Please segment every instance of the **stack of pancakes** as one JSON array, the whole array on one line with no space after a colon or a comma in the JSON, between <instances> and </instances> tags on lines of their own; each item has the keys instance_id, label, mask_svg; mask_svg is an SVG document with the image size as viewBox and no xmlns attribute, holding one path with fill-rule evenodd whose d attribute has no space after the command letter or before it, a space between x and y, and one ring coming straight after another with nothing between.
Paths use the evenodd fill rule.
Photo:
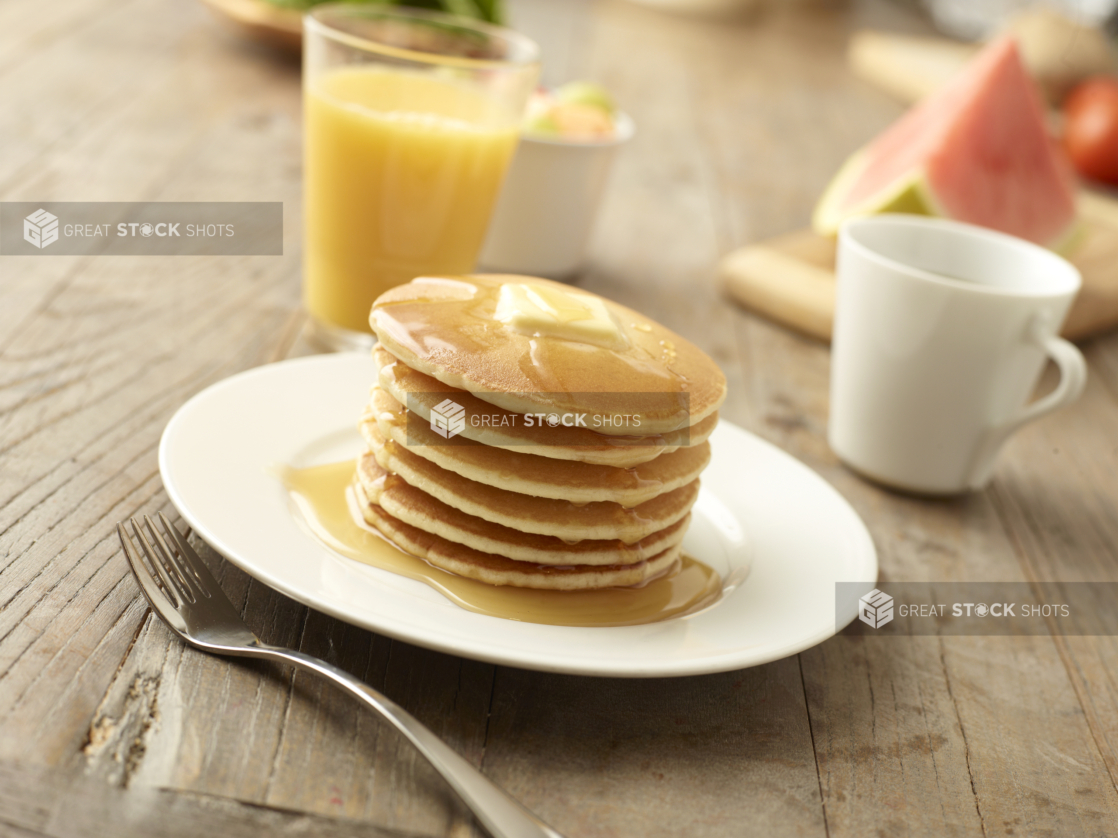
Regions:
<instances>
[{"instance_id":1,"label":"stack of pancakes","mask_svg":"<svg viewBox=\"0 0 1118 838\"><path fill-rule=\"evenodd\" d=\"M355 495L366 521L402 549L448 571L491 584L566 590L581 590L639 584L674 568L699 488L698 475L710 460L709 437L725 394L725 379L713 361L693 345L629 309L603 300L616 333L611 337L526 333L498 320L500 286L512 282L559 301L602 299L546 280L516 276L420 278L383 294L374 305L370 320L380 344L373 350L379 373L360 427L369 449L358 461ZM445 430L448 399L453 431Z\"/></svg>"}]
</instances>

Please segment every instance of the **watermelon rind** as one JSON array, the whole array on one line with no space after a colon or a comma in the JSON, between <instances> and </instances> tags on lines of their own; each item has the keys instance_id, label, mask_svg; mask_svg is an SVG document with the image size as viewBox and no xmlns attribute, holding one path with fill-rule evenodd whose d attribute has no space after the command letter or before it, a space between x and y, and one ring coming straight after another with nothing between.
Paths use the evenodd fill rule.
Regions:
<instances>
[{"instance_id":1,"label":"watermelon rind","mask_svg":"<svg viewBox=\"0 0 1118 838\"><path fill-rule=\"evenodd\" d=\"M901 213L941 217L949 216L942 210L928 186L922 169L917 169L854 206L844 207L843 201L861 175L868 162L868 150L863 148L849 157L827 188L817 204L812 217L812 227L819 235L832 238L836 236L840 227L845 220L887 213ZM1082 225L1074 218L1059 236L1043 245L1055 252L1065 256L1077 249L1084 239L1085 232Z\"/></svg>"},{"instance_id":2,"label":"watermelon rind","mask_svg":"<svg viewBox=\"0 0 1118 838\"><path fill-rule=\"evenodd\" d=\"M884 213L903 213L934 216L943 216L943 212L938 210L936 200L927 187L922 169L918 169L854 206L845 208L842 203L852 187L860 177L868 162L867 149L863 148L849 157L827 188L817 204L812 219L813 229L822 236L835 237L842 222L852 218L861 218Z\"/></svg>"},{"instance_id":3,"label":"watermelon rind","mask_svg":"<svg viewBox=\"0 0 1118 838\"><path fill-rule=\"evenodd\" d=\"M1084 241L1086 237L1086 228L1076 217L1069 224L1063 233L1054 240L1046 245L1051 250L1058 254L1066 257L1074 253Z\"/></svg>"}]
</instances>

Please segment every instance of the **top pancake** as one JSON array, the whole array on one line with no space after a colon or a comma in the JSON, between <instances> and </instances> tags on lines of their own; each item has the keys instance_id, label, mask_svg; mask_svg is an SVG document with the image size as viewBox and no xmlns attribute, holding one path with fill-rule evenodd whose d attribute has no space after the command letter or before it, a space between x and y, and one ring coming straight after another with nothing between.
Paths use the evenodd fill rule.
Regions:
<instances>
[{"instance_id":1,"label":"top pancake","mask_svg":"<svg viewBox=\"0 0 1118 838\"><path fill-rule=\"evenodd\" d=\"M725 397L726 381L718 366L704 352L666 328L629 309L607 300L603 301L629 344L622 350L551 336L531 336L514 331L495 319L499 288L506 283L538 284L592 296L582 290L541 279L512 275L474 275L454 277L421 277L385 292L374 304L369 320L383 346L404 364L453 387L472 392L486 402L517 413L586 413L597 432L616 435L661 434L693 425L715 412ZM616 421L619 416L637 417L623 426Z\"/></svg>"}]
</instances>

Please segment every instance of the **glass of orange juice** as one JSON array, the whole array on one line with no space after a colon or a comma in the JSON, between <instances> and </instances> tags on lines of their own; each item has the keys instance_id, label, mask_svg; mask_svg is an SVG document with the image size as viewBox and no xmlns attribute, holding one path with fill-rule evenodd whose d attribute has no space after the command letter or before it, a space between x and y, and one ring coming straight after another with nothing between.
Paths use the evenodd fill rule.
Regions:
<instances>
[{"instance_id":1,"label":"glass of orange juice","mask_svg":"<svg viewBox=\"0 0 1118 838\"><path fill-rule=\"evenodd\" d=\"M538 76L538 48L531 40L507 29L423 10L349 4L318 6L304 18L305 200L304 301L310 315L311 337L331 349L356 348L372 344L368 318L373 300L387 289L422 275L469 273L474 267L503 178L517 145L525 104Z\"/></svg>"}]
</instances>

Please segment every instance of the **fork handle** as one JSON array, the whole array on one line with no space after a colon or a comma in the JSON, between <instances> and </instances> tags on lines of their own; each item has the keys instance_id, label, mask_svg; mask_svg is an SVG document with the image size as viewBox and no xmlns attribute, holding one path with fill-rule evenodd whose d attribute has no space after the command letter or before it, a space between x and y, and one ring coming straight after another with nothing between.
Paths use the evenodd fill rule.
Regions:
<instances>
[{"instance_id":1,"label":"fork handle","mask_svg":"<svg viewBox=\"0 0 1118 838\"><path fill-rule=\"evenodd\" d=\"M490 780L399 705L350 674L322 660L295 650L261 644L237 651L251 656L283 660L299 668L324 676L385 718L413 744L455 791L493 838L564 838L559 833L544 823Z\"/></svg>"}]
</instances>

